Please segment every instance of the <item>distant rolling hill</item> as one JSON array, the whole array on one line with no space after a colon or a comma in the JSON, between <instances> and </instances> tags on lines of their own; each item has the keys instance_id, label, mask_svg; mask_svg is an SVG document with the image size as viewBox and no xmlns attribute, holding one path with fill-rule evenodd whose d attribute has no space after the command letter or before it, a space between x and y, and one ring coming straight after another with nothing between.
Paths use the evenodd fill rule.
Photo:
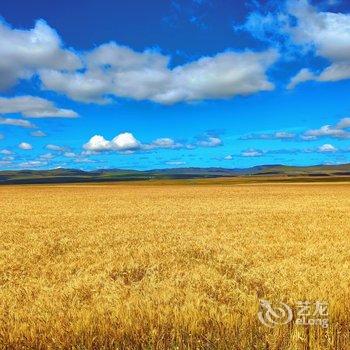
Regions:
<instances>
[{"instance_id":1,"label":"distant rolling hill","mask_svg":"<svg viewBox=\"0 0 350 350\"><path fill-rule=\"evenodd\" d=\"M306 178L327 177L331 177L350 178L350 164L337 165L297 166L271 165L265 165L248 168L238 168L234 169L222 168L195 168L197 167L158 169L145 171L114 169L102 169L91 171L86 171L74 169L31 170L7 171L0 171L0 184L24 184L47 183L63 183L86 182L121 181L160 179L184 179L207 178L232 177L274 177L285 178L302 177Z\"/></svg>"}]
</instances>

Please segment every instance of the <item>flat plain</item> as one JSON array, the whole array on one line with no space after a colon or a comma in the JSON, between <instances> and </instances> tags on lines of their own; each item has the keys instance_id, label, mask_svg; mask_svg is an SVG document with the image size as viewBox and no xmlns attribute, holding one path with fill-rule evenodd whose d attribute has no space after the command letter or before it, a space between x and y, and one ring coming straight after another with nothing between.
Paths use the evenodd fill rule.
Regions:
<instances>
[{"instance_id":1,"label":"flat plain","mask_svg":"<svg viewBox=\"0 0 350 350\"><path fill-rule=\"evenodd\" d=\"M175 181L104 184L0 186L0 347L7 349L261 349L289 350L308 349L326 350L350 348L350 183L284 184L236 184L222 180L202 181ZM298 325L294 322L267 328L257 317L260 299L294 306L299 301L325 301L328 305L329 327Z\"/></svg>"}]
</instances>

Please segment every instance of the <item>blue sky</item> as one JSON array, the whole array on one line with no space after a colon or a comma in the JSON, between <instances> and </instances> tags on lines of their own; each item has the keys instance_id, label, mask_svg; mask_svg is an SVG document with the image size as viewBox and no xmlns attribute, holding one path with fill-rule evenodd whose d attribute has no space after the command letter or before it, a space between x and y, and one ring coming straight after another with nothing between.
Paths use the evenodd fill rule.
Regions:
<instances>
[{"instance_id":1,"label":"blue sky","mask_svg":"<svg viewBox=\"0 0 350 350\"><path fill-rule=\"evenodd\" d=\"M68 1L64 0L51 2L35 0L28 2L15 0L0 4L0 169L45 169L58 167L88 169L105 168L124 168L143 169L196 166L205 167L245 167L263 164L288 164L293 165L350 163L350 3L341 0L315 1L297 0L275 1L194 0L180 1L114 1L110 0Z\"/></svg>"}]
</instances>

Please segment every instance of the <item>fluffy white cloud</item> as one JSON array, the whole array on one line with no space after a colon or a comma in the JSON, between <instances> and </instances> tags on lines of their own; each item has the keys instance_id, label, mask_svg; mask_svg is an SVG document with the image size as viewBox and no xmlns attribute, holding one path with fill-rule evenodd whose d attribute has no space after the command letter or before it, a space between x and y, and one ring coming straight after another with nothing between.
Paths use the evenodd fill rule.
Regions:
<instances>
[{"instance_id":1,"label":"fluffy white cloud","mask_svg":"<svg viewBox=\"0 0 350 350\"><path fill-rule=\"evenodd\" d=\"M81 73L77 72L71 73L53 70L42 70L40 76L43 85L46 89L61 93L66 95L73 100L88 103L95 103L104 104L110 102L110 98L105 96L110 94L112 83L108 76L101 72L92 72L88 71L85 73Z\"/></svg>"},{"instance_id":2,"label":"fluffy white cloud","mask_svg":"<svg viewBox=\"0 0 350 350\"><path fill-rule=\"evenodd\" d=\"M244 151L240 154L244 157L259 157L263 155L263 152L259 150L251 149L249 149Z\"/></svg>"},{"instance_id":3,"label":"fluffy white cloud","mask_svg":"<svg viewBox=\"0 0 350 350\"><path fill-rule=\"evenodd\" d=\"M203 147L216 147L222 145L222 140L218 137L210 136L205 140L201 140L197 142L197 145Z\"/></svg>"},{"instance_id":4,"label":"fluffy white cloud","mask_svg":"<svg viewBox=\"0 0 350 350\"><path fill-rule=\"evenodd\" d=\"M151 143L142 145L142 148L145 149L154 149L158 148L169 149L176 149L184 147L182 144L177 142L170 138L158 138Z\"/></svg>"},{"instance_id":5,"label":"fluffy white cloud","mask_svg":"<svg viewBox=\"0 0 350 350\"><path fill-rule=\"evenodd\" d=\"M65 48L58 34L44 20L38 20L33 29L27 30L14 29L0 21L0 77L0 91L13 86L19 79L30 79L33 75L38 74L44 88L65 94L76 101L100 103L108 103L112 97L140 100L148 100L163 104L172 104L178 102L229 98L239 95L247 95L262 91L272 90L274 86L267 78L266 72L278 57L277 51L269 50L262 52L238 52L228 51L202 58L186 64L170 67L170 57L153 50L138 52L130 48L112 42L103 44L96 48L78 55L74 50ZM36 110L25 111L26 115L33 117L51 116L74 117L74 111L59 109L53 106L45 105Z\"/></svg>"},{"instance_id":6,"label":"fluffy white cloud","mask_svg":"<svg viewBox=\"0 0 350 350\"><path fill-rule=\"evenodd\" d=\"M337 151L337 147L336 149L333 145L329 144L325 144L321 146L318 149L319 152L324 153L333 153Z\"/></svg>"},{"instance_id":7,"label":"fluffy white cloud","mask_svg":"<svg viewBox=\"0 0 350 350\"><path fill-rule=\"evenodd\" d=\"M325 57L338 62L350 60L350 14L327 12L319 12L315 7L311 6L307 0L290 0L287 4L289 14L293 15L297 20L297 24L288 28L289 33L292 35L294 41L299 44L306 45L313 45L318 55Z\"/></svg>"},{"instance_id":8,"label":"fluffy white cloud","mask_svg":"<svg viewBox=\"0 0 350 350\"><path fill-rule=\"evenodd\" d=\"M237 30L244 30L249 32L257 38L279 47L288 55L296 52L300 53L313 52L318 56L325 58L330 62L330 65L320 72L313 72L305 68L301 69L291 80L287 88L292 89L298 84L309 80L324 81L334 81L350 78L350 14L320 11L307 0L287 0L284 2L276 2L277 6L274 12L263 13L259 11L251 13L244 24L236 27Z\"/></svg>"},{"instance_id":9,"label":"fluffy white cloud","mask_svg":"<svg viewBox=\"0 0 350 350\"><path fill-rule=\"evenodd\" d=\"M46 135L45 133L39 130L38 131L34 131L30 133L31 136L38 137L45 137Z\"/></svg>"},{"instance_id":10,"label":"fluffy white cloud","mask_svg":"<svg viewBox=\"0 0 350 350\"><path fill-rule=\"evenodd\" d=\"M32 150L33 148L31 144L25 142L21 142L18 146L20 149L25 150Z\"/></svg>"},{"instance_id":11,"label":"fluffy white cloud","mask_svg":"<svg viewBox=\"0 0 350 350\"><path fill-rule=\"evenodd\" d=\"M345 118L341 119L336 125L336 128L341 129L343 129L350 128L350 118Z\"/></svg>"},{"instance_id":12,"label":"fluffy white cloud","mask_svg":"<svg viewBox=\"0 0 350 350\"><path fill-rule=\"evenodd\" d=\"M123 151L134 150L140 148L140 144L139 141L130 133L126 132L118 135L114 138L111 140L112 149L119 151Z\"/></svg>"},{"instance_id":13,"label":"fluffy white cloud","mask_svg":"<svg viewBox=\"0 0 350 350\"><path fill-rule=\"evenodd\" d=\"M0 117L0 126L1 124L4 125L17 126L25 128L35 128L35 125L31 123L27 120L22 119L18 119L6 118Z\"/></svg>"},{"instance_id":14,"label":"fluffy white cloud","mask_svg":"<svg viewBox=\"0 0 350 350\"><path fill-rule=\"evenodd\" d=\"M232 155L228 155L224 157L224 160L232 160L233 158L233 156Z\"/></svg>"},{"instance_id":15,"label":"fluffy white cloud","mask_svg":"<svg viewBox=\"0 0 350 350\"><path fill-rule=\"evenodd\" d=\"M74 110L57 108L52 102L42 98L31 96L19 96L10 98L0 97L0 114L6 114L19 113L26 117L33 118L44 118L51 117L70 118L74 118L78 116Z\"/></svg>"},{"instance_id":16,"label":"fluffy white cloud","mask_svg":"<svg viewBox=\"0 0 350 350\"><path fill-rule=\"evenodd\" d=\"M129 98L137 100L148 100L164 104L171 104L182 101L196 101L206 99L215 99L228 98L238 95L246 95L262 91L272 90L275 86L267 80L266 71L276 60L278 56L277 52L273 50L257 53L247 51L242 53L228 52L220 53L212 57L203 57L196 61L169 69L170 58L157 52L147 50L141 53L115 43L108 43L100 46L85 56L87 68L85 72L64 72L57 70L43 70L40 75L42 81L46 89L53 90L67 95L76 101L104 103L109 102L109 96Z\"/></svg>"},{"instance_id":17,"label":"fluffy white cloud","mask_svg":"<svg viewBox=\"0 0 350 350\"><path fill-rule=\"evenodd\" d=\"M276 132L274 135L275 138L278 139L291 139L295 137L295 134L287 132L283 132L284 131L280 132Z\"/></svg>"},{"instance_id":18,"label":"fluffy white cloud","mask_svg":"<svg viewBox=\"0 0 350 350\"><path fill-rule=\"evenodd\" d=\"M53 151L62 152L66 151L66 148L64 147L53 144L48 144L47 146L46 144L46 149Z\"/></svg>"},{"instance_id":19,"label":"fluffy white cloud","mask_svg":"<svg viewBox=\"0 0 350 350\"><path fill-rule=\"evenodd\" d=\"M14 29L2 21L0 21L0 40L1 44L0 49L0 74L1 78L0 83L0 90L6 89L14 85L20 79L28 79L40 69L45 69L74 70L81 67L81 63L79 58L74 52L62 48L62 43L60 38L55 31L42 20L38 20L33 29L25 30Z\"/></svg>"},{"instance_id":20,"label":"fluffy white cloud","mask_svg":"<svg viewBox=\"0 0 350 350\"><path fill-rule=\"evenodd\" d=\"M0 149L0 154L5 155L9 155L13 154L13 152L9 150L5 149L1 150Z\"/></svg>"},{"instance_id":21,"label":"fluffy white cloud","mask_svg":"<svg viewBox=\"0 0 350 350\"><path fill-rule=\"evenodd\" d=\"M75 158L77 155L73 152L66 152L62 155L64 155L64 157L71 158Z\"/></svg>"},{"instance_id":22,"label":"fluffy white cloud","mask_svg":"<svg viewBox=\"0 0 350 350\"><path fill-rule=\"evenodd\" d=\"M314 140L323 137L328 137L340 139L346 139L350 138L350 131L345 130L349 128L350 128L350 118L343 118L335 125L334 126L330 125L325 125L318 129L314 129L306 131L301 137L304 140Z\"/></svg>"},{"instance_id":23,"label":"fluffy white cloud","mask_svg":"<svg viewBox=\"0 0 350 350\"><path fill-rule=\"evenodd\" d=\"M297 25L291 26L287 30L296 44L304 45L308 48L315 49L317 55L324 57L330 61L332 64L318 74L313 73L306 69L302 69L291 81L288 88L292 88L299 83L309 80L324 81L335 81L350 78L350 14L317 11L315 7L311 6L307 0L290 0L288 3L288 12L297 19Z\"/></svg>"},{"instance_id":24,"label":"fluffy white cloud","mask_svg":"<svg viewBox=\"0 0 350 350\"><path fill-rule=\"evenodd\" d=\"M290 90L295 88L298 84L311 80L315 80L316 78L315 74L310 71L309 69L303 68L293 77L292 78L287 86L287 89Z\"/></svg>"},{"instance_id":25,"label":"fluffy white cloud","mask_svg":"<svg viewBox=\"0 0 350 350\"><path fill-rule=\"evenodd\" d=\"M180 143L170 138L159 138L149 143L142 143L136 139L132 133L126 132L118 135L111 140L106 139L100 135L93 135L87 143L83 145L86 154L93 153L113 151L122 152L132 152L137 150L148 151L158 149L192 149L197 146L202 147L216 147L222 145L222 140L217 137L210 136L193 144L189 143L185 144Z\"/></svg>"},{"instance_id":26,"label":"fluffy white cloud","mask_svg":"<svg viewBox=\"0 0 350 350\"><path fill-rule=\"evenodd\" d=\"M327 137L339 139L350 139L350 130L346 130L350 128L350 118L344 118L334 125L325 125L317 129L311 129L299 134L297 134L285 131L279 131L271 133L260 133L262 134L255 133L244 135L239 139L241 140L289 140L298 138L302 140L307 141L316 140L323 137Z\"/></svg>"},{"instance_id":27,"label":"fluffy white cloud","mask_svg":"<svg viewBox=\"0 0 350 350\"><path fill-rule=\"evenodd\" d=\"M312 81L310 80L321 82L332 81L336 81L350 78L350 57L349 62L335 63L332 64L326 68L319 74L312 73L309 69L304 68L299 71L291 80L289 84L287 85L287 89L292 89L299 84L308 81Z\"/></svg>"},{"instance_id":28,"label":"fluffy white cloud","mask_svg":"<svg viewBox=\"0 0 350 350\"><path fill-rule=\"evenodd\" d=\"M140 148L141 146L140 142L129 132L119 134L110 141L106 140L103 136L97 135L93 136L87 143L82 146L86 151L93 152L115 151L124 152L130 151L134 151Z\"/></svg>"},{"instance_id":29,"label":"fluffy white cloud","mask_svg":"<svg viewBox=\"0 0 350 350\"><path fill-rule=\"evenodd\" d=\"M168 91L163 91L155 97L155 102L168 103L172 103L180 101L193 101L205 99L227 98L238 95L248 95L255 92L272 90L275 86L267 80L266 71L277 58L277 53L272 50L261 53L253 53L251 52L239 53L228 52L219 54L213 57L205 57L183 66L176 67L172 72L172 83Z\"/></svg>"},{"instance_id":30,"label":"fluffy white cloud","mask_svg":"<svg viewBox=\"0 0 350 350\"><path fill-rule=\"evenodd\" d=\"M94 136L90 138L90 139L87 143L83 145L83 148L88 151L95 152L111 151L110 143L110 141L106 140L103 136L99 135L94 135Z\"/></svg>"}]
</instances>

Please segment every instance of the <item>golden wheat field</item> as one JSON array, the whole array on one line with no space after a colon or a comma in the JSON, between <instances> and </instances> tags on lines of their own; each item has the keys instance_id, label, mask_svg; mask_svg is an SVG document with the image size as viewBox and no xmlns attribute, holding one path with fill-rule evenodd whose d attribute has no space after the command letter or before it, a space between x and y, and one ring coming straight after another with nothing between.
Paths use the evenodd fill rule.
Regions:
<instances>
[{"instance_id":1,"label":"golden wheat field","mask_svg":"<svg viewBox=\"0 0 350 350\"><path fill-rule=\"evenodd\" d=\"M207 184L164 184L118 184L11 186L0 186L0 347L6 349L273 349L279 350L318 349L350 349L350 184L247 184L243 185ZM297 325L294 321L268 328L257 317L260 299L285 303L294 307L298 301L328 302L329 327Z\"/></svg>"}]
</instances>

